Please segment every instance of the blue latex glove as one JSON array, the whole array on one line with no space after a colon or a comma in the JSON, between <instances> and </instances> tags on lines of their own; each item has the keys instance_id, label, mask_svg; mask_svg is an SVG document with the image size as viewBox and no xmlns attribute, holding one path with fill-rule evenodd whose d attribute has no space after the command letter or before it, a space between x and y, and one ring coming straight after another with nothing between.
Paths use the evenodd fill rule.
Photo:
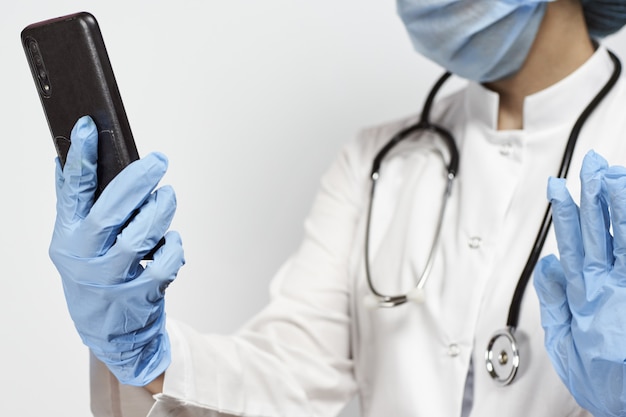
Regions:
<instances>
[{"instance_id":1,"label":"blue latex glove","mask_svg":"<svg viewBox=\"0 0 626 417\"><path fill-rule=\"evenodd\" d=\"M166 232L175 213L176 201L173 189L167 186L154 190L168 167L164 155L153 153L131 164L111 181L94 204L94 196L97 180L97 129L90 117L83 117L76 124L71 135L71 146L63 170L58 161L56 173L57 217L50 249L50 256L61 276L69 311L82 340L122 383L140 386L147 384L164 372L170 361L169 340L165 329L164 290L175 277L184 260L180 236L175 232ZM143 266L140 262L165 234L165 244L154 253L154 260ZM136 215L122 231L121 228L137 210Z\"/></svg>"},{"instance_id":2,"label":"blue latex glove","mask_svg":"<svg viewBox=\"0 0 626 417\"><path fill-rule=\"evenodd\" d=\"M548 197L552 204L554 224L560 255L560 261L553 255L543 258L535 269L534 283L541 305L541 319L545 332L545 345L555 369L579 404L597 416L626 416L626 195L626 169L621 167L608 167L607 162L597 154L590 152L584 159L581 174L581 195L580 208L575 204L561 179L549 179ZM612 220L613 237L609 228Z\"/></svg>"}]
</instances>

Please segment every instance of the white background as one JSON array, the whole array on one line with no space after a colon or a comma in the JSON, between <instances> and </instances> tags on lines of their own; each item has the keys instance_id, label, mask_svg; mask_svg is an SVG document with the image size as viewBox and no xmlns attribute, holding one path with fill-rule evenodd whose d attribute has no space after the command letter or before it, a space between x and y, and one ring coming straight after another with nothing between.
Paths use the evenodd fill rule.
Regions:
<instances>
[{"instance_id":1,"label":"white background","mask_svg":"<svg viewBox=\"0 0 626 417\"><path fill-rule=\"evenodd\" d=\"M169 156L170 168L165 181L176 188L179 206L173 227L183 235L187 264L167 293L167 313L207 332L227 333L236 329L267 302L267 284L283 260L298 246L303 221L317 187L318 179L341 146L361 128L419 111L424 94L441 70L414 53L395 11L395 2L376 0L152 1L21 1L4 2L0 14L0 121L4 162L0 165L2 229L0 251L3 269L0 302L2 376L0 390L0 416L89 416L88 383L88 355L75 332L66 309L58 275L48 258L47 249L54 221L54 149L19 39L20 30L29 23L82 10L92 11L100 23L141 155L157 149ZM609 41L625 57L626 43L621 35ZM357 415L354 403L343 415Z\"/></svg>"}]
</instances>

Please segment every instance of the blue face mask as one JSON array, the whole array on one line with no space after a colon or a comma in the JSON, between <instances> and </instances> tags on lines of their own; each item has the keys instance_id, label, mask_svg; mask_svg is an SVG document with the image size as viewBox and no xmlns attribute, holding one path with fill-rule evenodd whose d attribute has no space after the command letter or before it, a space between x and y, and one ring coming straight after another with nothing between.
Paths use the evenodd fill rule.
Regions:
<instances>
[{"instance_id":1,"label":"blue face mask","mask_svg":"<svg viewBox=\"0 0 626 417\"><path fill-rule=\"evenodd\" d=\"M480 82L494 81L514 74L522 65L534 40L545 11L545 0L397 0L398 12L406 27L416 50L453 73L468 79Z\"/></svg>"}]
</instances>

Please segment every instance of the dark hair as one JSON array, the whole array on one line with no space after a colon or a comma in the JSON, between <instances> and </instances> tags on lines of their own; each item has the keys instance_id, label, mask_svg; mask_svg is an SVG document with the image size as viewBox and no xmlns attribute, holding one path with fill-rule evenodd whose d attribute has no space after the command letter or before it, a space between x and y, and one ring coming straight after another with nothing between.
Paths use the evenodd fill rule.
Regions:
<instances>
[{"instance_id":1,"label":"dark hair","mask_svg":"<svg viewBox=\"0 0 626 417\"><path fill-rule=\"evenodd\" d=\"M582 0L583 9L588 29L592 37L599 38L613 34L622 28L626 23L626 0Z\"/></svg>"}]
</instances>

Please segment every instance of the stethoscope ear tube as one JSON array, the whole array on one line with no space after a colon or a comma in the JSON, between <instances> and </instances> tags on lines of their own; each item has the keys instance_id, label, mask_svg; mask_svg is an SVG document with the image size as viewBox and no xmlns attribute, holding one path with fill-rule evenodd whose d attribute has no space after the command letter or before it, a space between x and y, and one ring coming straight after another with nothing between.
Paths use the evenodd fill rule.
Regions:
<instances>
[{"instance_id":1,"label":"stethoscope ear tube","mask_svg":"<svg viewBox=\"0 0 626 417\"><path fill-rule=\"evenodd\" d=\"M424 301L424 292L423 288L431 272L441 232L447 201L451 193L452 185L458 171L459 159L459 153L452 134L442 127L431 123L429 119L431 109L435 96L445 81L450 77L452 73L446 72L439 79L429 94L418 122L403 129L394 135L377 154L373 161L371 173L371 186L367 217L367 221L365 241L365 273L370 292L364 299L364 303L367 308L389 308L398 306L411 301L419 304ZM448 152L449 161L446 165L447 173L447 180L440 211L430 252L427 259L425 268L417 279L416 286L406 293L397 295L385 295L377 291L371 277L369 249L371 222L376 185L380 177L380 169L385 156L399 143L417 131L428 131L432 132L442 139Z\"/></svg>"}]
</instances>

